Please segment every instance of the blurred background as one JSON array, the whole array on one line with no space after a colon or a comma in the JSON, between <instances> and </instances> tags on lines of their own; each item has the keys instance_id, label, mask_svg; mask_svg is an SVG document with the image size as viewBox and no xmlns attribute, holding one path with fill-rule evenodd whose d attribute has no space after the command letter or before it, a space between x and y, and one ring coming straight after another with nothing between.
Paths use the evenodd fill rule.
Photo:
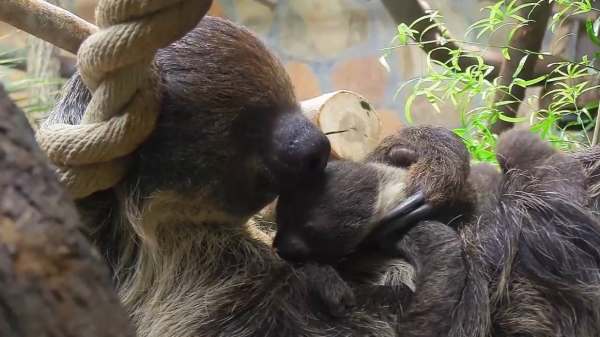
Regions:
<instances>
[{"instance_id":1,"label":"blurred background","mask_svg":"<svg viewBox=\"0 0 600 337\"><path fill-rule=\"evenodd\" d=\"M393 99L401 85L411 80L427 74L426 55L418 46L407 46L394 49L386 59L389 66L389 71L378 61L397 33L397 26L379 0L215 0L209 14L225 18L242 24L259 35L281 58L293 80L298 98L302 100L314 97L326 92L342 89L354 91L364 96L377 110L381 117L385 135L407 123L404 108L406 97L411 94L411 87L407 86ZM439 11L446 26L455 38L499 46L507 45L507 35L511 27L504 28L476 39L475 32L466 35L467 27L480 19L488 16L488 12L480 9L496 2L485 0L427 0L428 6ZM581 59L581 55L594 53L585 34L580 42L577 34L562 39L553 35L564 35L579 29L577 25L567 23L554 34L546 33L543 50L571 59ZM4 53L5 63L9 56L18 63L14 57L28 58L27 64L34 64L32 57L45 57L40 54L34 56L35 41L26 34L0 22L0 53ZM413 103L411 115L414 124L441 124L452 128L461 126L460 111L450 104L440 105L441 113L437 113L422 95ZM12 82L12 95L21 105L29 107L30 120L34 121L40 117L47 107L39 102L45 97L39 90L19 90L18 85L28 75L23 71L26 67L22 63L18 70L8 70L5 66L1 74L3 82ZM93 23L97 0L51 0L56 4ZM74 55L58 50L54 56L60 59L62 77L67 77L74 66ZM60 80L43 85L60 89ZM541 89L533 88L527 92L533 94ZM469 109L481 102L469 102ZM522 104L521 109L531 109Z\"/></svg>"}]
</instances>

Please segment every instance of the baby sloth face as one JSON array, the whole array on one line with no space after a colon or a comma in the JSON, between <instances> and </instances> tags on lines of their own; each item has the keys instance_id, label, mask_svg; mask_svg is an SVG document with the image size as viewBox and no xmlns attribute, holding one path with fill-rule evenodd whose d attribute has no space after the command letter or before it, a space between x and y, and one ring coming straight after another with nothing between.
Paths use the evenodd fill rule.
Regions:
<instances>
[{"instance_id":1,"label":"baby sloth face","mask_svg":"<svg viewBox=\"0 0 600 337\"><path fill-rule=\"evenodd\" d=\"M331 263L341 259L358 248L364 242L383 242L382 248L394 240L397 229L406 229L417 222L431 217L434 211L438 213L446 210L461 196L470 172L469 153L459 137L448 129L436 126L417 126L403 129L396 134L387 137L360 163L344 161L332 161L316 179L283 191L279 196L276 212L277 232L273 246L282 258L293 263L309 262Z\"/></svg>"},{"instance_id":2,"label":"baby sloth face","mask_svg":"<svg viewBox=\"0 0 600 337\"><path fill-rule=\"evenodd\" d=\"M273 245L278 254L284 259L293 263L313 262L332 263L342 258L351 252L368 236L383 217L406 199L404 184L406 170L375 163L359 163L343 161L334 161L329 163L323 174L307 183L285 191L280 195L277 203L276 218L278 229Z\"/></svg>"}]
</instances>

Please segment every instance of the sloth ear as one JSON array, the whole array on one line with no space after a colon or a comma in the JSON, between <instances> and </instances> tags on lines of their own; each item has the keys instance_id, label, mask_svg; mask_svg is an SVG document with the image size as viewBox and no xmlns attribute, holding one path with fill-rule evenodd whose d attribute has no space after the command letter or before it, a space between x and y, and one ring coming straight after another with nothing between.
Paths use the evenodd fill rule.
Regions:
<instances>
[{"instance_id":1,"label":"sloth ear","mask_svg":"<svg viewBox=\"0 0 600 337\"><path fill-rule=\"evenodd\" d=\"M414 151L402 146L398 145L393 147L389 150L387 154L387 158L390 164L397 167L402 168L408 168L418 160L418 154Z\"/></svg>"}]
</instances>

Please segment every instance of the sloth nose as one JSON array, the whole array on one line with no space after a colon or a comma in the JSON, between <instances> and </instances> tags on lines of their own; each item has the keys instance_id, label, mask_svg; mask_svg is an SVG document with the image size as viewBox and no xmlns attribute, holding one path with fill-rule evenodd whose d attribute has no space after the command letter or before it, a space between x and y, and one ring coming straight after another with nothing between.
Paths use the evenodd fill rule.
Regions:
<instances>
[{"instance_id":1,"label":"sloth nose","mask_svg":"<svg viewBox=\"0 0 600 337\"><path fill-rule=\"evenodd\" d=\"M275 140L277 145L277 150L276 154L284 173L296 176L303 176L315 174L323 171L327 163L331 150L331 145L329 140L324 133L300 113L293 113L283 117L277 129Z\"/></svg>"},{"instance_id":2,"label":"sloth nose","mask_svg":"<svg viewBox=\"0 0 600 337\"><path fill-rule=\"evenodd\" d=\"M301 238L294 235L294 236L289 237L278 240L274 244L274 248L276 252L282 259L291 263L300 263L305 262L309 255L309 250L306 244Z\"/></svg>"},{"instance_id":3,"label":"sloth nose","mask_svg":"<svg viewBox=\"0 0 600 337\"><path fill-rule=\"evenodd\" d=\"M329 140L325 136L315 132L306 136L306 139L302 139L290 144L288 148L282 153L281 159L290 167L297 168L298 172L303 175L316 173L323 171L327 163L331 149Z\"/></svg>"}]
</instances>

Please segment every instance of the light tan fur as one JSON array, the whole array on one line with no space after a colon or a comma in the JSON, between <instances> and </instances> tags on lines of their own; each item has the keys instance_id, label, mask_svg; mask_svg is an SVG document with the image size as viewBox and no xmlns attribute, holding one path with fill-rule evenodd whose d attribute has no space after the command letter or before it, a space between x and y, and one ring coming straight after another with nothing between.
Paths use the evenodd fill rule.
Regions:
<instances>
[{"instance_id":1,"label":"light tan fur","mask_svg":"<svg viewBox=\"0 0 600 337\"><path fill-rule=\"evenodd\" d=\"M266 274L272 272L282 261L278 259L270 247L272 238L255 226L252 220L227 217L223 212L214 211L217 207L207 205L202 198L193 199L178 197L171 193L155 193L151 198L139 199L135 193L120 190L121 215L118 226L125 231L129 228L132 240L127 242L126 252L134 254L133 244L138 243L137 262L130 271L125 268L127 259L134 256L124 256L115 271L119 296L138 328L138 335L146 337L198 337L195 331L211 324L210 315L213 308L227 301L242 303L248 299L239 296L239 292L230 290L241 285L251 288L265 287L261 281ZM392 326L385 322L367 318L381 330L380 336L393 336ZM251 331L237 331L235 337L253 336ZM236 262L224 261L222 254L231 254ZM335 335L335 331L325 335L315 330L314 337L323 337Z\"/></svg>"},{"instance_id":2,"label":"light tan fur","mask_svg":"<svg viewBox=\"0 0 600 337\"><path fill-rule=\"evenodd\" d=\"M129 277L119 278L128 272L122 264L116 271L119 294L124 305L128 309L137 325L139 336L152 337L175 336L180 337L195 336L193 327L201 323L207 323L207 317L212 305L219 302L224 296L228 296L228 288L257 277L227 277L226 271L218 269L219 253L228 250L240 255L239 259L246 264L255 264L247 270L270 270L261 266L274 262L267 258L271 238L245 219L232 218L214 207L208 206L204 200L184 198L168 192L156 192L148 199L140 199L133 193L121 190L121 214L119 227L124 229L131 228L135 231L127 245L133 245L137 240L139 245L138 260ZM245 272L244 266L240 264L238 272ZM212 228L208 228L202 223L211 223ZM133 246L125 250L133 254Z\"/></svg>"},{"instance_id":3,"label":"light tan fur","mask_svg":"<svg viewBox=\"0 0 600 337\"><path fill-rule=\"evenodd\" d=\"M378 178L380 191L375 205L373 221L369 226L365 226L369 231L386 215L406 199L406 189L405 180L407 171L403 169L379 163L368 163L366 164L377 169L380 178ZM389 261L385 267L379 278L375 283L377 285L406 285L414 290L415 271L413 266L403 259L395 259Z\"/></svg>"},{"instance_id":4,"label":"light tan fur","mask_svg":"<svg viewBox=\"0 0 600 337\"><path fill-rule=\"evenodd\" d=\"M377 168L379 175L378 181L380 190L376 204L374 214L375 225L386 215L406 199L406 186L405 182L406 176L406 170L379 163L369 163L368 165Z\"/></svg>"}]
</instances>

